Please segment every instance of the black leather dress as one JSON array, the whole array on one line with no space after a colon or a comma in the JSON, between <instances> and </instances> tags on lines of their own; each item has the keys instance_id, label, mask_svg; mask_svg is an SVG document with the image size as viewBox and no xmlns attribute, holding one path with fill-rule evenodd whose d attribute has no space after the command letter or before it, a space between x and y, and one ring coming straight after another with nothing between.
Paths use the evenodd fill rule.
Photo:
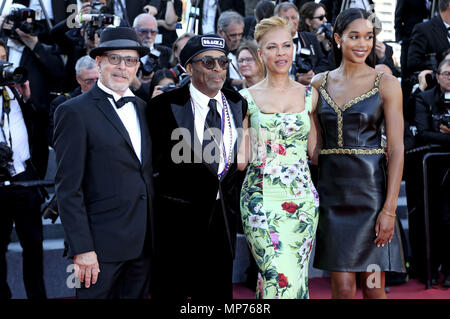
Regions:
<instances>
[{"instance_id":1,"label":"black leather dress","mask_svg":"<svg viewBox=\"0 0 450 319\"><path fill-rule=\"evenodd\" d=\"M345 272L359 272L386 271L405 272L404 260L397 219L394 237L391 243L379 248L374 244L376 219L383 206L386 197L387 183L387 166L385 152L381 145L381 129L384 117L381 98L378 86L382 73L378 74L373 88L368 92L350 101L341 108L334 102L326 90L327 72L321 85L318 112L322 132L323 144L319 159L319 173L318 188L320 203L319 223L317 233L314 267L330 271Z\"/></svg>"}]
</instances>

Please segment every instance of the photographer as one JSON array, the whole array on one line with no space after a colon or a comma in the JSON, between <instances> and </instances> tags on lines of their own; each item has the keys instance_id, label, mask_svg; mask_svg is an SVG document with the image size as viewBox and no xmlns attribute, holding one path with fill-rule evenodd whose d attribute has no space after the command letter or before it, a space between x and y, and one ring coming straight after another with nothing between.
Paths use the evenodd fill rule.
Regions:
<instances>
[{"instance_id":1,"label":"photographer","mask_svg":"<svg viewBox=\"0 0 450 319\"><path fill-rule=\"evenodd\" d=\"M59 92L62 88L62 83L64 74L63 71L64 66L61 57L55 52L54 48L44 44L39 41L36 35L32 33L26 33L19 28L17 21L9 21L10 16L7 12L2 25L2 30L7 37L8 61L16 68L20 66L25 68L28 72L28 76L30 88L33 93L30 98L32 103L37 111L34 117L39 124L35 126L34 134L44 142L45 140L45 147L43 147L43 151L36 155L35 159L38 163L36 167L39 175L42 179L45 175L48 159L47 134L49 105L51 101L50 92L55 91ZM14 3L11 10L16 10L27 9L22 6ZM20 27L27 26L27 24L21 23ZM23 29L30 29L27 27Z\"/></svg>"},{"instance_id":2,"label":"photographer","mask_svg":"<svg viewBox=\"0 0 450 319\"><path fill-rule=\"evenodd\" d=\"M125 26L131 26L136 17L140 14L145 12L153 14L157 14L160 3L165 0L106 0L105 3L107 7L109 12L120 17L124 21L126 22Z\"/></svg>"},{"instance_id":3,"label":"photographer","mask_svg":"<svg viewBox=\"0 0 450 319\"><path fill-rule=\"evenodd\" d=\"M424 145L433 144L437 144L445 151L450 151L450 58L440 63L436 77L438 85L417 95L416 104L415 124L417 128L417 137L419 142ZM429 175L430 212L431 254L432 273L434 284L439 277L438 269L441 264L442 266L441 270L444 276L443 286L450 287L450 255L448 252L448 245L450 238L449 179L449 172L450 166L448 162L433 162ZM415 237L412 243L413 248L420 245ZM422 217L416 217L419 222L417 227L423 227L420 222ZM417 231L415 227L410 227L414 235ZM420 252L418 256L424 256Z\"/></svg>"},{"instance_id":4,"label":"photographer","mask_svg":"<svg viewBox=\"0 0 450 319\"><path fill-rule=\"evenodd\" d=\"M331 42L333 39L333 33L331 25L327 22L326 13L326 9L324 5L313 2L308 2L303 5L300 9L300 17L299 30L309 32L316 34L318 41L320 42L323 53L327 55L327 53L332 49Z\"/></svg>"},{"instance_id":5,"label":"photographer","mask_svg":"<svg viewBox=\"0 0 450 319\"><path fill-rule=\"evenodd\" d=\"M6 153L10 153L9 163L0 163L2 167L8 164L7 175L0 182L8 181L15 182L33 181L43 177L39 172L45 172L46 164L42 159L48 151L47 141L39 131L47 122L42 123L39 109L32 104L31 97L30 83L23 78L20 82L15 84L7 80L10 76L5 77L4 69L7 64L7 48L4 42L0 40L0 62L3 73L0 82L2 92L0 99L1 106L0 111L0 140L2 153L0 158L4 159ZM2 213L0 215L0 298L3 299L12 297L7 281L7 273L6 254L14 222L23 252L23 278L27 297L31 299L41 299L46 298L45 286L43 279L43 249L42 244L43 238L40 206L43 202L43 196L37 188L0 187L0 200Z\"/></svg>"},{"instance_id":6,"label":"photographer","mask_svg":"<svg viewBox=\"0 0 450 319\"><path fill-rule=\"evenodd\" d=\"M407 69L407 75L410 75L414 72L419 72L430 68L430 55L434 53L434 59L440 62L443 58L442 54L450 47L447 28L450 27L450 0L439 0L439 14L427 22L416 24L412 32L410 43L408 50ZM426 65L424 66L424 61Z\"/></svg>"},{"instance_id":7,"label":"photographer","mask_svg":"<svg viewBox=\"0 0 450 319\"><path fill-rule=\"evenodd\" d=\"M170 67L170 58L173 51L169 48L161 45L155 44L155 40L158 33L157 22L154 16L150 14L144 13L137 16L134 21L133 26L142 45L147 47L151 50L149 54L141 58L141 65L137 75L131 85L134 93L138 96L147 101L151 96L149 92L149 84L155 72L159 69Z\"/></svg>"},{"instance_id":8,"label":"photographer","mask_svg":"<svg viewBox=\"0 0 450 319\"><path fill-rule=\"evenodd\" d=\"M158 8L158 12L156 16L159 32L162 36L162 40L161 44L168 47L171 47L178 36L176 30L176 23L181 20L182 15L183 11L183 4L181 0L161 0L160 7Z\"/></svg>"},{"instance_id":9,"label":"photographer","mask_svg":"<svg viewBox=\"0 0 450 319\"><path fill-rule=\"evenodd\" d=\"M161 69L157 71L156 71L150 83L150 92L151 98L153 98L165 92L167 92L175 88L176 86L176 80L172 72L167 69Z\"/></svg>"},{"instance_id":10,"label":"photographer","mask_svg":"<svg viewBox=\"0 0 450 319\"><path fill-rule=\"evenodd\" d=\"M328 61L321 48L316 36L312 33L308 32L298 32L299 20L299 15L297 7L291 3L287 2L282 2L275 7L275 15L284 18L292 24L292 29L291 31L295 48L295 52L293 66L290 73L295 76L297 81L304 85L309 85L314 75L330 69Z\"/></svg>"}]
</instances>

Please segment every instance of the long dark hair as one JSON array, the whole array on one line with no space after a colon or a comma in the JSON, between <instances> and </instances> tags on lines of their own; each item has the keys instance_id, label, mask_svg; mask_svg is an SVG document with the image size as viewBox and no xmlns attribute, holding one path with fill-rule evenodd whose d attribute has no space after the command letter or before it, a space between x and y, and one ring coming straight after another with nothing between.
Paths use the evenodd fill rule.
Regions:
<instances>
[{"instance_id":1,"label":"long dark hair","mask_svg":"<svg viewBox=\"0 0 450 319\"><path fill-rule=\"evenodd\" d=\"M363 19L371 21L373 24L372 17L372 13L359 8L350 8L341 12L337 17L334 26L333 33L337 33L338 35L342 37L344 31L351 22L358 19ZM365 61L370 67L374 68L376 63L375 47L376 41L375 28L374 26L373 33L373 47L371 52ZM333 46L334 58L336 67L339 67L342 61L342 53L341 49L338 49L336 41L333 41Z\"/></svg>"},{"instance_id":2,"label":"long dark hair","mask_svg":"<svg viewBox=\"0 0 450 319\"><path fill-rule=\"evenodd\" d=\"M299 19L300 17L299 26L299 31L301 31L314 32L306 22L306 18L312 20L317 9L321 7L326 11L326 8L322 3L308 2L304 4L303 4L299 11Z\"/></svg>"}]
</instances>

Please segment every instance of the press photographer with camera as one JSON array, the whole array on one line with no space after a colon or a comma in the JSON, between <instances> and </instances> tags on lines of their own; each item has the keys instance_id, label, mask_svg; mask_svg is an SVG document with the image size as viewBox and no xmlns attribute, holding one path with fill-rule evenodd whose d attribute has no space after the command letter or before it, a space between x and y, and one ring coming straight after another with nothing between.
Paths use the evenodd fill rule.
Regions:
<instances>
[{"instance_id":1,"label":"press photographer with camera","mask_svg":"<svg viewBox=\"0 0 450 319\"><path fill-rule=\"evenodd\" d=\"M169 48L155 43L156 37L158 33L158 30L156 18L152 15L147 13L142 13L136 17L133 23L133 27L137 34L137 36L142 45L150 49L148 54L141 58L141 64L138 72L131 85L133 92L144 100L147 100L151 97L149 89L149 84L155 72L160 69L170 67L170 58L173 51Z\"/></svg>"},{"instance_id":2,"label":"press photographer with camera","mask_svg":"<svg viewBox=\"0 0 450 319\"><path fill-rule=\"evenodd\" d=\"M300 17L299 30L309 32L316 34L318 40L320 44L324 54L329 55L327 54L332 48L331 44L333 40L333 33L331 24L327 22L326 13L326 9L324 5L319 3L311 2L306 2L300 9L299 13Z\"/></svg>"},{"instance_id":3,"label":"press photographer with camera","mask_svg":"<svg viewBox=\"0 0 450 319\"><path fill-rule=\"evenodd\" d=\"M417 81L417 73L426 70L436 71L437 63L436 61L443 61L443 54L450 46L448 37L449 33L448 29L450 26L450 0L439 0L439 14L434 17L429 21L415 25L412 32L408 50L406 72L403 76L404 77L403 81L409 81L411 84L411 88ZM403 92L407 97L412 92ZM416 71L416 75L412 74Z\"/></svg>"},{"instance_id":4,"label":"press photographer with camera","mask_svg":"<svg viewBox=\"0 0 450 319\"><path fill-rule=\"evenodd\" d=\"M17 17L29 12L24 6L14 3L11 7L10 12L6 12L1 23L3 35L7 36L7 47L8 61L12 64L12 68L23 67L27 70L29 83L32 94L30 98L32 104L36 108L33 137L38 138L44 145L38 155L35 155L36 168L40 179L45 176L48 160L48 146L47 141L48 115L51 98L50 92L57 92L61 91L62 87L64 65L62 60L56 51L55 47L49 46L40 42L34 32L34 24L33 19L27 18L20 20L11 19L11 15Z\"/></svg>"},{"instance_id":5,"label":"press photographer with camera","mask_svg":"<svg viewBox=\"0 0 450 319\"><path fill-rule=\"evenodd\" d=\"M309 85L315 74L329 70L330 68L327 57L323 53L319 42L314 34L309 32L299 32L299 13L297 7L293 4L289 2L282 2L275 7L274 15L275 15L283 18L291 23L292 27L291 31L295 48L295 53L291 74L295 77L297 81L304 85Z\"/></svg>"},{"instance_id":6,"label":"press photographer with camera","mask_svg":"<svg viewBox=\"0 0 450 319\"><path fill-rule=\"evenodd\" d=\"M47 162L42 161L48 151L47 142L41 135L42 124L39 108L32 104L30 84L26 79L26 71L22 68L16 68L13 72L8 69L12 64L7 62L8 58L6 43L0 40L0 87L2 91L0 98L0 153L2 173L0 177L0 200L2 213L0 215L0 299L8 299L12 297L7 281L7 271L6 254L14 222L23 252L23 277L26 294L29 299L40 299L47 298L43 278L43 250L42 243L43 239L41 214L40 207L43 202L44 197L38 188L32 187L19 188L15 187L4 187L4 181L16 182L33 181L42 178L39 172L45 172Z\"/></svg>"},{"instance_id":7,"label":"press photographer with camera","mask_svg":"<svg viewBox=\"0 0 450 319\"><path fill-rule=\"evenodd\" d=\"M450 151L450 59L446 59L439 64L436 78L438 85L431 89L425 91L418 94L415 103L415 124L417 128L417 140L421 146L430 144L439 145L443 151ZM448 252L448 244L450 241L450 217L449 200L450 182L449 177L450 164L447 162L434 162L429 173L430 177L429 182L430 223L431 243L431 255L432 277L435 285L439 276L439 265L444 276L443 286L450 287L450 255ZM420 243L417 243L417 240L413 240L412 244L413 248L420 247ZM417 217L418 228L423 227L421 224L421 217ZM417 234L416 227L411 227L412 231ZM418 268L423 270L423 266ZM417 206L421 208L422 204Z\"/></svg>"},{"instance_id":8,"label":"press photographer with camera","mask_svg":"<svg viewBox=\"0 0 450 319\"><path fill-rule=\"evenodd\" d=\"M155 73L150 84L150 92L151 98L153 98L163 93L168 92L175 88L176 88L176 80L173 74L170 70L164 68L157 71Z\"/></svg>"}]
</instances>

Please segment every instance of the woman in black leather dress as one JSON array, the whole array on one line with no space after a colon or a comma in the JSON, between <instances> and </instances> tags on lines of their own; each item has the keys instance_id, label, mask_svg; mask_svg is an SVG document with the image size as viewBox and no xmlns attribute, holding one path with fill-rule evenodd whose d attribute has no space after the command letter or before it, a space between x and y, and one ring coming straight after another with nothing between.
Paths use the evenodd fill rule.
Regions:
<instances>
[{"instance_id":1,"label":"woman in black leather dress","mask_svg":"<svg viewBox=\"0 0 450 319\"><path fill-rule=\"evenodd\" d=\"M399 82L395 77L374 71L375 32L369 13L359 9L347 9L338 16L334 28L334 52L338 69L315 76L312 83L320 93L316 115L321 125L322 146L318 161L319 165L318 189L320 198L320 213L314 267L331 271L332 298L354 298L356 291L356 273L360 274L361 286L364 298L385 298L385 271L405 272L404 262L398 225L395 215L403 168L403 132L402 95ZM387 150L381 147L381 130L384 119L387 138Z\"/></svg>"}]
</instances>

